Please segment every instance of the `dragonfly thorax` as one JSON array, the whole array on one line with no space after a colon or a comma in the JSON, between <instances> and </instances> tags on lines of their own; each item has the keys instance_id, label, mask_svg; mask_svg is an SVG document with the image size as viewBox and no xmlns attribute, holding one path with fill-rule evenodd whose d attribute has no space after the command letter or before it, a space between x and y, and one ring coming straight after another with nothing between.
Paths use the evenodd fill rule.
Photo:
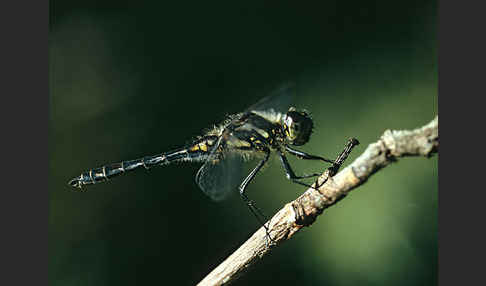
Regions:
<instances>
[{"instance_id":1,"label":"dragonfly thorax","mask_svg":"<svg viewBox=\"0 0 486 286\"><path fill-rule=\"evenodd\" d=\"M288 112L283 116L282 121L282 125L283 131L289 144L297 146L303 145L309 141L313 128L313 122L309 115L304 111L298 111L294 108L290 108Z\"/></svg>"}]
</instances>

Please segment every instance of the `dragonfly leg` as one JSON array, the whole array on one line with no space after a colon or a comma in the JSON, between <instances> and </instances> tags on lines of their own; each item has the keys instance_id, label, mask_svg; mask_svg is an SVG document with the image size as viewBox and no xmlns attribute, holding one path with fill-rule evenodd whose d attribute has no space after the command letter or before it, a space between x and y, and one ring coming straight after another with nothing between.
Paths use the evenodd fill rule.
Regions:
<instances>
[{"instance_id":1,"label":"dragonfly leg","mask_svg":"<svg viewBox=\"0 0 486 286\"><path fill-rule=\"evenodd\" d=\"M261 225L265 228L266 232L266 237L273 241L270 236L268 228L265 224L266 221L268 221L266 217L260 209L258 208L253 200L249 199L245 192L247 185L251 182L258 172L264 165L268 160L270 154L270 150L265 149L265 156L260 162L250 173L242 182L239 187L239 192L241 197L246 204L249 208L252 213L256 218Z\"/></svg>"},{"instance_id":2,"label":"dragonfly leg","mask_svg":"<svg viewBox=\"0 0 486 286\"><path fill-rule=\"evenodd\" d=\"M291 154L301 159L312 160L319 160L324 161L330 163L334 163L334 161L329 159L324 158L319 156L309 154L302 151L296 150L287 145L285 146L285 150L289 152Z\"/></svg>"},{"instance_id":3,"label":"dragonfly leg","mask_svg":"<svg viewBox=\"0 0 486 286\"><path fill-rule=\"evenodd\" d=\"M286 174L287 179L288 179L295 183L305 186L309 188L315 188L310 185L306 183L299 181L301 179L319 176L320 174L321 173L316 173L308 175L298 176L295 174L290 165L286 157L282 152L278 152L280 159L281 162Z\"/></svg>"},{"instance_id":4,"label":"dragonfly leg","mask_svg":"<svg viewBox=\"0 0 486 286\"><path fill-rule=\"evenodd\" d=\"M353 148L357 145L359 145L359 141L354 138L350 138L347 143L344 149L338 157L334 161L318 156L312 155L298 150L292 149L289 145L285 146L286 151L287 151L291 154L296 156L301 159L314 160L321 160L327 162L332 163L332 166L328 168L329 174L330 177L334 176L337 172L348 156ZM285 156L280 151L280 157L288 178L293 181L304 186L311 187L311 186L296 180L304 178L312 177L313 175L317 176L321 174L315 174L307 176L296 176L292 170ZM312 187L317 190L323 184L327 181L327 179L320 184L316 180L315 185L317 187Z\"/></svg>"}]
</instances>

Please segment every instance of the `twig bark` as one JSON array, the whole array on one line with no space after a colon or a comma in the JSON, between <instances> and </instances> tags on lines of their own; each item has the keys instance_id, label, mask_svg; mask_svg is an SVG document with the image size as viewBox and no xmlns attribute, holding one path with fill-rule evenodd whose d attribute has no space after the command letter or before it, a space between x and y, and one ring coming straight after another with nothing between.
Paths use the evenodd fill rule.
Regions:
<instances>
[{"instance_id":1,"label":"twig bark","mask_svg":"<svg viewBox=\"0 0 486 286\"><path fill-rule=\"evenodd\" d=\"M378 141L369 145L363 154L358 157L355 161L333 177L329 177L329 169L318 179L326 182L320 186L319 191L310 188L297 199L287 204L267 223L273 243L269 246L266 236L266 230L262 227L256 232L238 249L203 279L198 285L220 285L232 282L248 268L277 246L289 239L305 226L311 225L322 212L346 196L349 192L365 182L369 177L382 168L396 161L399 157L410 156L422 156L429 157L433 154L438 152L438 115L430 123L414 130L406 130L396 131L386 130Z\"/></svg>"}]
</instances>

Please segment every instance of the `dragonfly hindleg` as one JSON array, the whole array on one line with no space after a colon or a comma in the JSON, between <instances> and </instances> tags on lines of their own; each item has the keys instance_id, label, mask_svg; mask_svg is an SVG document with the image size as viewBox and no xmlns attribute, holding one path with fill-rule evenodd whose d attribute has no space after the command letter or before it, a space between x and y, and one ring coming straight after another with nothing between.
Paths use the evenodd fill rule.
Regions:
<instances>
[{"instance_id":1,"label":"dragonfly hindleg","mask_svg":"<svg viewBox=\"0 0 486 286\"><path fill-rule=\"evenodd\" d=\"M258 172L265 164L267 162L270 155L270 150L264 148L265 156L259 163L242 182L239 187L239 192L241 197L246 204L249 208L252 213L260 223L264 227L266 231L267 237L271 239L268 228L264 223L268 220L261 210L257 207L254 201L249 199L245 192L247 185L251 182Z\"/></svg>"}]
</instances>

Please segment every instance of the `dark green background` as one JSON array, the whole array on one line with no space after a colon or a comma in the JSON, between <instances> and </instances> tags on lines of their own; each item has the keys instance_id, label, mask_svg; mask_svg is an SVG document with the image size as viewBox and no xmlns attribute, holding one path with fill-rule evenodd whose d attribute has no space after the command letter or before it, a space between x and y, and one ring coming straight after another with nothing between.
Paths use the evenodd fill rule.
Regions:
<instances>
[{"instance_id":1,"label":"dark green background","mask_svg":"<svg viewBox=\"0 0 486 286\"><path fill-rule=\"evenodd\" d=\"M183 145L228 114L241 111L281 83L292 81L297 84L296 106L312 112L316 127L310 142L300 149L332 158L338 154L349 137L357 137L362 144L354 150L348 164L387 129L411 129L429 122L437 113L437 1L322 1L318 4L301 1L138 2L131 6L119 1L50 1L49 46L50 103L49 218L49 285L194 285L258 229L258 224L237 195L222 203L213 203L199 190L193 180L198 164L181 164L137 172L92 187L85 193L72 192L66 181L89 168L167 151ZM321 285L437 285L437 220L438 170L436 158L407 158L381 171L337 205L327 210L314 224L277 249L238 281L235 285ZM287 181L277 160L272 158L269 165L248 188L248 193L267 214L272 214L287 202L297 197L304 189ZM325 165L290 159L300 173L323 170Z\"/></svg>"}]
</instances>

